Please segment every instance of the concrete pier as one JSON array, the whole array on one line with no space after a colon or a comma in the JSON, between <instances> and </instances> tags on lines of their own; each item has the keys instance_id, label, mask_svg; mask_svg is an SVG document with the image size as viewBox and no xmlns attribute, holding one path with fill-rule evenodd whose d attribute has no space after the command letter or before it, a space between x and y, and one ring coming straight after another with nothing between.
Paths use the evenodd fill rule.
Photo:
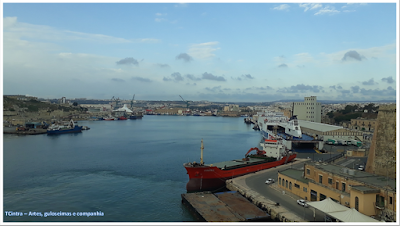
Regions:
<instances>
[{"instance_id":1,"label":"concrete pier","mask_svg":"<svg viewBox=\"0 0 400 226\"><path fill-rule=\"evenodd\" d=\"M24 131L18 131L17 132L16 127L3 127L3 134L10 134L25 135L29 135L46 134L47 132L47 130L45 129L31 129Z\"/></svg>"},{"instance_id":2,"label":"concrete pier","mask_svg":"<svg viewBox=\"0 0 400 226\"><path fill-rule=\"evenodd\" d=\"M216 222L233 222L256 221L270 221L270 216L266 213L250 202L245 198L238 193L230 191L231 192L222 192L213 194L209 192L205 192L193 193L182 194L182 202L190 208L198 217L199 221Z\"/></svg>"}]
</instances>

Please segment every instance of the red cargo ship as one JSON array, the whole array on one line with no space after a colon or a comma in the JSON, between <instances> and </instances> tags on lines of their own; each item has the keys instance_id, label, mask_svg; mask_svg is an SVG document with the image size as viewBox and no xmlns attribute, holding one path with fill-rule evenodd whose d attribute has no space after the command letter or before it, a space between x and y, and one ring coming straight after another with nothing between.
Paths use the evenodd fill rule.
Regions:
<instances>
[{"instance_id":1,"label":"red cargo ship","mask_svg":"<svg viewBox=\"0 0 400 226\"><path fill-rule=\"evenodd\" d=\"M213 191L221 189L225 187L225 181L229 179L266 169L285 164L296 158L296 153L286 150L282 142L269 140L264 141L269 145L264 145L264 149L268 146L278 151L275 153L277 157L266 155L266 151L260 150L257 148L252 148L246 153L245 158L241 159L216 163L207 165L203 163L203 140L201 143L201 159L200 163L192 162L194 163L185 163L184 166L186 169L189 176L189 181L186 186L187 192L209 191ZM254 150L258 151L257 154L248 154Z\"/></svg>"}]
</instances>

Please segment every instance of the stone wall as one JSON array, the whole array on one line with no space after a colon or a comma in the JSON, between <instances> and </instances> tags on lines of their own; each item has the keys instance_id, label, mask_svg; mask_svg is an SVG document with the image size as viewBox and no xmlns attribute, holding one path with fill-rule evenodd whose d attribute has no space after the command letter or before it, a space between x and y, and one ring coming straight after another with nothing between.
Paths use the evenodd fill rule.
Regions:
<instances>
[{"instance_id":1,"label":"stone wall","mask_svg":"<svg viewBox=\"0 0 400 226\"><path fill-rule=\"evenodd\" d=\"M387 175L394 180L396 177L396 107L395 103L390 105L383 105L379 106L379 110L377 119L376 124L376 128L372 139L366 167L366 171L374 174L381 175L386 177Z\"/></svg>"}]
</instances>

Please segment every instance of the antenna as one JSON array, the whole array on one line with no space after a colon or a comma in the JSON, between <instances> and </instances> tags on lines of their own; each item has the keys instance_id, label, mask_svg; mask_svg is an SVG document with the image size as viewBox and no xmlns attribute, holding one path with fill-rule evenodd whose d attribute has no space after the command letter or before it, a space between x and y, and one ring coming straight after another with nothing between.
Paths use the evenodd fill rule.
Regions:
<instances>
[{"instance_id":1,"label":"antenna","mask_svg":"<svg viewBox=\"0 0 400 226\"><path fill-rule=\"evenodd\" d=\"M202 166L204 162L203 161L203 151L204 147L203 142L203 138L201 141L201 154L200 163Z\"/></svg>"}]
</instances>

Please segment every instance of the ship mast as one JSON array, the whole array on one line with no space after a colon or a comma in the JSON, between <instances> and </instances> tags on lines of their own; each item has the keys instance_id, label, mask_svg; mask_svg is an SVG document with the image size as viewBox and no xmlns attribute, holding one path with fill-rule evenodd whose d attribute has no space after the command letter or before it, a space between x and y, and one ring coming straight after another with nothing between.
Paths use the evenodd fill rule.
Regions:
<instances>
[{"instance_id":1,"label":"ship mast","mask_svg":"<svg viewBox=\"0 0 400 226\"><path fill-rule=\"evenodd\" d=\"M200 164L203 165L203 151L204 147L203 142L203 138L201 141L201 153Z\"/></svg>"}]
</instances>

